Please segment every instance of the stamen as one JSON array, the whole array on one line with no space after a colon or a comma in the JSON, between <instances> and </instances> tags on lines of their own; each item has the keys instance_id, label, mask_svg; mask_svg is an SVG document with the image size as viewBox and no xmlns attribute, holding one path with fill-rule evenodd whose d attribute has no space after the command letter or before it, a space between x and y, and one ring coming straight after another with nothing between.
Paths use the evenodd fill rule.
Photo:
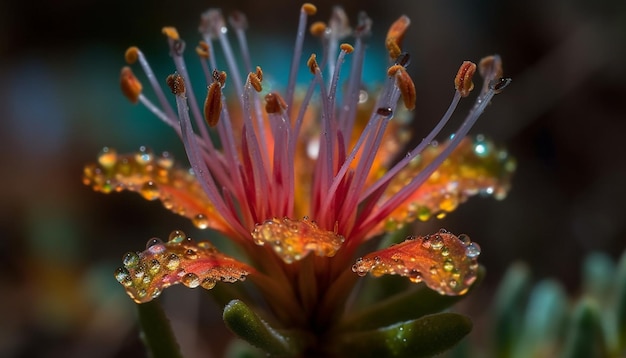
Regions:
<instances>
[{"instance_id":1,"label":"stamen","mask_svg":"<svg viewBox=\"0 0 626 358\"><path fill-rule=\"evenodd\" d=\"M139 97L142 91L142 86L138 79L134 75L130 67L126 66L122 68L120 79L121 90L123 94L131 103L135 104L139 101Z\"/></svg>"},{"instance_id":2,"label":"stamen","mask_svg":"<svg viewBox=\"0 0 626 358\"><path fill-rule=\"evenodd\" d=\"M207 96L204 105L204 111L205 119L207 123L210 127L215 127L219 120L221 114L222 108L222 92L220 83L216 81L209 86Z\"/></svg>"},{"instance_id":3,"label":"stamen","mask_svg":"<svg viewBox=\"0 0 626 358\"><path fill-rule=\"evenodd\" d=\"M287 106L283 98L277 93L270 93L265 96L266 104L265 108L267 113L270 114L281 113L287 109Z\"/></svg>"},{"instance_id":4,"label":"stamen","mask_svg":"<svg viewBox=\"0 0 626 358\"><path fill-rule=\"evenodd\" d=\"M396 84L400 91L402 96L403 102L405 106L409 111L415 108L416 100L416 93L415 86L411 78L404 67L400 65L395 65L390 67L388 71L388 76L395 76L396 80Z\"/></svg>"},{"instance_id":5,"label":"stamen","mask_svg":"<svg viewBox=\"0 0 626 358\"><path fill-rule=\"evenodd\" d=\"M288 108L292 108L293 99L295 92L295 87L298 67L302 54L302 50L304 39L307 20L307 17L315 14L317 10L315 6L309 3L302 4L299 20L297 34L294 48L294 52L292 60L286 93L286 100Z\"/></svg>"},{"instance_id":6,"label":"stamen","mask_svg":"<svg viewBox=\"0 0 626 358\"><path fill-rule=\"evenodd\" d=\"M317 37L321 37L326 33L327 27L325 22L321 21L317 21L312 24L311 23L310 30L309 30L312 36Z\"/></svg>"},{"instance_id":7,"label":"stamen","mask_svg":"<svg viewBox=\"0 0 626 358\"><path fill-rule=\"evenodd\" d=\"M177 96L181 95L184 96L185 94L185 84L183 78L179 74L175 73L170 75L166 78L166 82L172 93Z\"/></svg>"},{"instance_id":8,"label":"stamen","mask_svg":"<svg viewBox=\"0 0 626 358\"><path fill-rule=\"evenodd\" d=\"M467 97L474 87L472 80L474 74L476 69L476 65L469 61L464 61L459 70L454 80L455 85L455 89L460 93L462 97Z\"/></svg>"},{"instance_id":9,"label":"stamen","mask_svg":"<svg viewBox=\"0 0 626 358\"><path fill-rule=\"evenodd\" d=\"M401 49L402 41L410 23L410 20L407 16L403 15L395 21L390 27L387 34L386 39L386 45L391 59L396 60L402 53Z\"/></svg>"},{"instance_id":10,"label":"stamen","mask_svg":"<svg viewBox=\"0 0 626 358\"><path fill-rule=\"evenodd\" d=\"M315 75L317 71L319 68L316 58L316 56L315 54L311 54L311 55L307 61L307 65L311 73Z\"/></svg>"},{"instance_id":11,"label":"stamen","mask_svg":"<svg viewBox=\"0 0 626 358\"><path fill-rule=\"evenodd\" d=\"M208 43L204 41L200 41L198 46L196 48L196 52L198 56L207 61L210 57L210 51Z\"/></svg>"},{"instance_id":12,"label":"stamen","mask_svg":"<svg viewBox=\"0 0 626 358\"><path fill-rule=\"evenodd\" d=\"M125 55L125 59L128 64L133 64L138 60L139 54L139 50L136 46L131 46L126 50Z\"/></svg>"},{"instance_id":13,"label":"stamen","mask_svg":"<svg viewBox=\"0 0 626 358\"><path fill-rule=\"evenodd\" d=\"M163 27L162 29L162 33L168 37L170 39L174 41L179 41L180 39L177 29L174 27Z\"/></svg>"},{"instance_id":14,"label":"stamen","mask_svg":"<svg viewBox=\"0 0 626 358\"><path fill-rule=\"evenodd\" d=\"M250 83L255 90L257 92L261 92L262 90L261 80L257 74L255 73L250 72L248 77L250 81Z\"/></svg>"}]
</instances>

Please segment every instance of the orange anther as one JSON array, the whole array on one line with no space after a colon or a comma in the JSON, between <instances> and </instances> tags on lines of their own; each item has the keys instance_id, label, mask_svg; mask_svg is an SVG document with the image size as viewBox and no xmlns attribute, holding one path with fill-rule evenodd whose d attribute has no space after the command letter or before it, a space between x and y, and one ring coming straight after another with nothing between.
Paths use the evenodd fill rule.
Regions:
<instances>
[{"instance_id":1,"label":"orange anther","mask_svg":"<svg viewBox=\"0 0 626 358\"><path fill-rule=\"evenodd\" d=\"M134 75L130 67L126 66L122 68L121 73L120 80L121 90L125 97L129 99L133 104L137 102L142 91L142 86L138 79Z\"/></svg>"},{"instance_id":2,"label":"orange anther","mask_svg":"<svg viewBox=\"0 0 626 358\"><path fill-rule=\"evenodd\" d=\"M314 74L315 74L319 67L317 62L316 60L316 56L315 54L311 54L311 55L307 61L307 66L308 66L311 73Z\"/></svg>"},{"instance_id":3,"label":"orange anther","mask_svg":"<svg viewBox=\"0 0 626 358\"><path fill-rule=\"evenodd\" d=\"M139 56L139 50L136 46L131 46L126 50L125 55L125 60L128 64L132 64L136 62Z\"/></svg>"},{"instance_id":4,"label":"orange anther","mask_svg":"<svg viewBox=\"0 0 626 358\"><path fill-rule=\"evenodd\" d=\"M354 51L354 47L351 45L347 43L343 43L340 45L340 49L348 54L352 53Z\"/></svg>"},{"instance_id":5,"label":"orange anther","mask_svg":"<svg viewBox=\"0 0 626 358\"><path fill-rule=\"evenodd\" d=\"M310 32L312 36L319 37L323 36L325 34L327 27L326 23L322 21L318 21L311 24L310 28Z\"/></svg>"},{"instance_id":6,"label":"orange anther","mask_svg":"<svg viewBox=\"0 0 626 358\"><path fill-rule=\"evenodd\" d=\"M310 3L306 3L304 4L303 4L301 9L308 15L311 16L316 14L317 10L316 6Z\"/></svg>"},{"instance_id":7,"label":"orange anther","mask_svg":"<svg viewBox=\"0 0 626 358\"><path fill-rule=\"evenodd\" d=\"M262 90L261 81L259 78L256 73L249 72L248 79L251 85L257 92L261 92Z\"/></svg>"},{"instance_id":8,"label":"orange anther","mask_svg":"<svg viewBox=\"0 0 626 358\"><path fill-rule=\"evenodd\" d=\"M386 39L386 46L390 56L392 59L396 59L401 53L401 47L403 39L407 29L410 24L410 20L407 16L403 15L395 21L390 27L387 34Z\"/></svg>"},{"instance_id":9,"label":"orange anther","mask_svg":"<svg viewBox=\"0 0 626 358\"><path fill-rule=\"evenodd\" d=\"M287 105L283 98L277 93L270 93L265 96L266 104L265 109L268 114L279 113L283 111L287 108Z\"/></svg>"},{"instance_id":10,"label":"orange anther","mask_svg":"<svg viewBox=\"0 0 626 358\"><path fill-rule=\"evenodd\" d=\"M400 65L393 65L388 70L388 76L396 76L396 84L400 91L405 107L410 110L414 109L416 102L416 91L414 83L404 67Z\"/></svg>"},{"instance_id":11,"label":"orange anther","mask_svg":"<svg viewBox=\"0 0 626 358\"><path fill-rule=\"evenodd\" d=\"M180 39L177 29L174 27L163 27L161 32L169 38L176 41Z\"/></svg>"},{"instance_id":12,"label":"orange anther","mask_svg":"<svg viewBox=\"0 0 626 358\"><path fill-rule=\"evenodd\" d=\"M209 59L210 55L209 49L210 50L208 43L207 43L204 41L200 41L197 47L196 48L196 52L198 55L199 56L204 59Z\"/></svg>"}]
</instances>

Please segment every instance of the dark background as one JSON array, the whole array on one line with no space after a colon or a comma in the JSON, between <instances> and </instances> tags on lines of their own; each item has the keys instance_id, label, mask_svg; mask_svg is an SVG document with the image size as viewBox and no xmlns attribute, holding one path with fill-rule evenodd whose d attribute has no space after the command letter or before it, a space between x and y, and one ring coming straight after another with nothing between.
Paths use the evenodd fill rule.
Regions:
<instances>
[{"instance_id":1,"label":"dark background","mask_svg":"<svg viewBox=\"0 0 626 358\"><path fill-rule=\"evenodd\" d=\"M156 151L169 150L186 160L175 134L140 107L129 104L118 92L118 77L126 47L139 44L162 77L172 71L160 28L174 24L189 44L195 43L199 13L209 7L221 7L227 15L234 8L248 13L254 60L269 73L288 69L300 3L292 1L163 2L49 1L36 5L15 1L0 3L0 192L2 201L0 235L0 355L4 357L122 356L138 349L133 305L111 274L125 251L141 248L150 236L166 237L171 230L181 228L197 238L210 238L211 234L193 229L190 223L133 194L101 195L81 184L82 166L93 161L104 144L126 152L147 144ZM506 267L518 259L529 263L536 278L552 277L561 280L573 297L578 293L580 260L589 252L602 251L617 258L626 247L626 167L624 94L626 90L626 4L622 1L475 1L471 2L390 0L382 2L347 2L343 5L354 24L358 10L365 10L374 20L374 36L369 52L373 58L385 59L380 38L397 15L406 14L413 20L404 45L412 56L410 71L417 87L416 131L425 133L446 109L452 94L452 79L460 63L494 53L502 55L506 75L514 81L495 101L472 132L483 133L506 146L519 163L512 190L504 201L480 198L471 200L443 220L417 225L415 234L430 233L442 226L456 233L467 233L484 248L480 261L489 269L486 284L461 308L476 317L488 309L490 295ZM204 310L181 310L172 319L188 357L207 356L210 352L199 355L221 326L216 305ZM194 306L206 297L195 291L171 289L170 306ZM327 20L332 4L319 0L317 20ZM461 118L469 103L457 113Z\"/></svg>"}]
</instances>

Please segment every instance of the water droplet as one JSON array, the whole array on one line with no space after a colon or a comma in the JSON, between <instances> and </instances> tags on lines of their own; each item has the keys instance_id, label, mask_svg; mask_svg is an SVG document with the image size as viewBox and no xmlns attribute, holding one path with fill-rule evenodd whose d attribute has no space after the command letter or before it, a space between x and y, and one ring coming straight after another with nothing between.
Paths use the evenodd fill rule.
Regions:
<instances>
[{"instance_id":1,"label":"water droplet","mask_svg":"<svg viewBox=\"0 0 626 358\"><path fill-rule=\"evenodd\" d=\"M432 249L436 250L440 250L444 245L444 243L440 235L434 235L430 240L430 245Z\"/></svg>"},{"instance_id":2,"label":"water droplet","mask_svg":"<svg viewBox=\"0 0 626 358\"><path fill-rule=\"evenodd\" d=\"M187 273L181 278L181 282L186 286L190 288L195 288L199 286L200 284L200 280L198 276L196 274L192 273Z\"/></svg>"},{"instance_id":3,"label":"water droplet","mask_svg":"<svg viewBox=\"0 0 626 358\"><path fill-rule=\"evenodd\" d=\"M128 268L132 268L136 266L137 266L140 261L140 259L139 255L135 252L128 252L124 255L123 260L123 265Z\"/></svg>"},{"instance_id":4,"label":"water droplet","mask_svg":"<svg viewBox=\"0 0 626 358\"><path fill-rule=\"evenodd\" d=\"M436 275L437 273L437 267L438 266L434 265L430 267L429 271L431 274L432 275Z\"/></svg>"},{"instance_id":5,"label":"water droplet","mask_svg":"<svg viewBox=\"0 0 626 358\"><path fill-rule=\"evenodd\" d=\"M414 283L418 283L422 281L422 273L417 270L414 269L410 271L409 276L409 280Z\"/></svg>"},{"instance_id":6,"label":"water droplet","mask_svg":"<svg viewBox=\"0 0 626 358\"><path fill-rule=\"evenodd\" d=\"M469 236L465 234L460 234L458 237L459 240L466 246L470 244L471 242L471 240Z\"/></svg>"},{"instance_id":7,"label":"water droplet","mask_svg":"<svg viewBox=\"0 0 626 358\"><path fill-rule=\"evenodd\" d=\"M168 242L173 243L179 243L183 242L186 237L186 235L183 231L179 230L175 230L170 233L168 240Z\"/></svg>"},{"instance_id":8,"label":"water droplet","mask_svg":"<svg viewBox=\"0 0 626 358\"><path fill-rule=\"evenodd\" d=\"M202 242L198 242L197 247L201 249L213 251L217 250L216 249L215 247L211 242L207 241L200 241Z\"/></svg>"},{"instance_id":9,"label":"water droplet","mask_svg":"<svg viewBox=\"0 0 626 358\"><path fill-rule=\"evenodd\" d=\"M216 280L208 278L205 278L200 284L202 288L209 290L215 287L216 283Z\"/></svg>"},{"instance_id":10,"label":"water droplet","mask_svg":"<svg viewBox=\"0 0 626 358\"><path fill-rule=\"evenodd\" d=\"M154 275L158 273L161 267L160 262L156 259L152 259L149 264L149 270L150 274Z\"/></svg>"},{"instance_id":11,"label":"water droplet","mask_svg":"<svg viewBox=\"0 0 626 358\"><path fill-rule=\"evenodd\" d=\"M172 154L166 151L161 154L161 156L157 158L157 164L161 167L165 169L171 169L173 166L174 162L174 158Z\"/></svg>"},{"instance_id":12,"label":"water droplet","mask_svg":"<svg viewBox=\"0 0 626 358\"><path fill-rule=\"evenodd\" d=\"M125 285L126 287L126 283L129 282L132 284L132 281L130 281L130 274L128 270L124 267L118 267L115 272L115 277L117 281Z\"/></svg>"},{"instance_id":13,"label":"water droplet","mask_svg":"<svg viewBox=\"0 0 626 358\"><path fill-rule=\"evenodd\" d=\"M178 268L180 264L180 258L175 254L170 254L165 260L165 266L170 270L174 270Z\"/></svg>"},{"instance_id":14,"label":"water droplet","mask_svg":"<svg viewBox=\"0 0 626 358\"><path fill-rule=\"evenodd\" d=\"M159 198L160 194L158 186L154 181L150 180L149 180L142 185L139 191L140 194L147 200L155 200Z\"/></svg>"},{"instance_id":15,"label":"water droplet","mask_svg":"<svg viewBox=\"0 0 626 358\"><path fill-rule=\"evenodd\" d=\"M376 112L378 115L386 117L390 117L393 113L393 109L390 107L381 107L377 109Z\"/></svg>"},{"instance_id":16,"label":"water droplet","mask_svg":"<svg viewBox=\"0 0 626 358\"><path fill-rule=\"evenodd\" d=\"M207 228L209 224L209 220L207 218L204 214L198 214L192 219L192 223L198 228L201 229L205 229Z\"/></svg>"},{"instance_id":17,"label":"water droplet","mask_svg":"<svg viewBox=\"0 0 626 358\"><path fill-rule=\"evenodd\" d=\"M449 248L447 246L443 246L441 249L441 254L444 258L445 257L449 256L450 252Z\"/></svg>"},{"instance_id":18,"label":"water droplet","mask_svg":"<svg viewBox=\"0 0 626 358\"><path fill-rule=\"evenodd\" d=\"M194 260L198 258L197 252L195 250L191 249L187 249L184 254L186 259Z\"/></svg>"},{"instance_id":19,"label":"water droplet","mask_svg":"<svg viewBox=\"0 0 626 358\"><path fill-rule=\"evenodd\" d=\"M157 238L152 238L148 240L146 244L146 250L155 245L162 244L163 244L163 241L161 239Z\"/></svg>"},{"instance_id":20,"label":"water droplet","mask_svg":"<svg viewBox=\"0 0 626 358\"><path fill-rule=\"evenodd\" d=\"M152 162L154 156L151 150L144 146L140 146L139 150L135 155L135 159L138 164L142 165L146 165Z\"/></svg>"},{"instance_id":21,"label":"water droplet","mask_svg":"<svg viewBox=\"0 0 626 358\"><path fill-rule=\"evenodd\" d=\"M476 243L473 242L466 246L466 248L465 255L469 258L476 258L480 255L481 251L480 246Z\"/></svg>"},{"instance_id":22,"label":"water droplet","mask_svg":"<svg viewBox=\"0 0 626 358\"><path fill-rule=\"evenodd\" d=\"M453 271L455 267L453 261L450 259L446 259L444 262L443 267L444 271L449 272Z\"/></svg>"},{"instance_id":23,"label":"water droplet","mask_svg":"<svg viewBox=\"0 0 626 358\"><path fill-rule=\"evenodd\" d=\"M98 163L104 168L109 169L113 167L116 163L117 161L117 154L116 150L112 148L104 147L101 151L98 157Z\"/></svg>"},{"instance_id":24,"label":"water droplet","mask_svg":"<svg viewBox=\"0 0 626 358\"><path fill-rule=\"evenodd\" d=\"M458 285L458 281L454 280L455 279L450 279L448 282L448 286L453 289Z\"/></svg>"}]
</instances>

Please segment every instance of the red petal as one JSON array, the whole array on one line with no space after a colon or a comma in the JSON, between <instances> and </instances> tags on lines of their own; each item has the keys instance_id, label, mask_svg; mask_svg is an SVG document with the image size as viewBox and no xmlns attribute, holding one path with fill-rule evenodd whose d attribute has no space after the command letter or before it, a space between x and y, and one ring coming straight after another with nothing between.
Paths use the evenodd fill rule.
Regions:
<instances>
[{"instance_id":1,"label":"red petal","mask_svg":"<svg viewBox=\"0 0 626 358\"><path fill-rule=\"evenodd\" d=\"M201 286L206 289L210 289L214 287L217 281L232 282L245 280L246 276L253 270L248 266L218 252L214 246L207 241L195 242L180 231L174 231L170 236L170 240L165 244L159 239L152 239L148 242L146 250L142 252L129 252L123 258L124 266L117 269L115 274L116 278L125 288L129 296L137 303L147 302L155 298L166 288L175 284L181 283L190 288Z\"/></svg>"},{"instance_id":2,"label":"red petal","mask_svg":"<svg viewBox=\"0 0 626 358\"><path fill-rule=\"evenodd\" d=\"M136 153L118 155L114 149L105 148L98 158L98 164L92 164L85 167L83 178L85 184L102 193L119 192L125 190L137 192L148 200L160 200L166 208L177 214L190 218L195 225L202 229L209 227L226 233L230 232L222 217L217 212L205 194L195 176L187 170L175 166L172 156L157 156L145 149Z\"/></svg>"},{"instance_id":3,"label":"red petal","mask_svg":"<svg viewBox=\"0 0 626 358\"><path fill-rule=\"evenodd\" d=\"M358 259L351 269L362 277L368 272L377 277L385 274L400 275L408 278L413 282L423 282L430 288L442 294L451 295L461 295L465 293L476 279L478 266L477 258L480 253L480 248L476 243L472 243L467 235L456 236L442 229L439 233L422 237L410 237L402 243L393 245L388 248L371 253L364 257Z\"/></svg>"}]
</instances>

